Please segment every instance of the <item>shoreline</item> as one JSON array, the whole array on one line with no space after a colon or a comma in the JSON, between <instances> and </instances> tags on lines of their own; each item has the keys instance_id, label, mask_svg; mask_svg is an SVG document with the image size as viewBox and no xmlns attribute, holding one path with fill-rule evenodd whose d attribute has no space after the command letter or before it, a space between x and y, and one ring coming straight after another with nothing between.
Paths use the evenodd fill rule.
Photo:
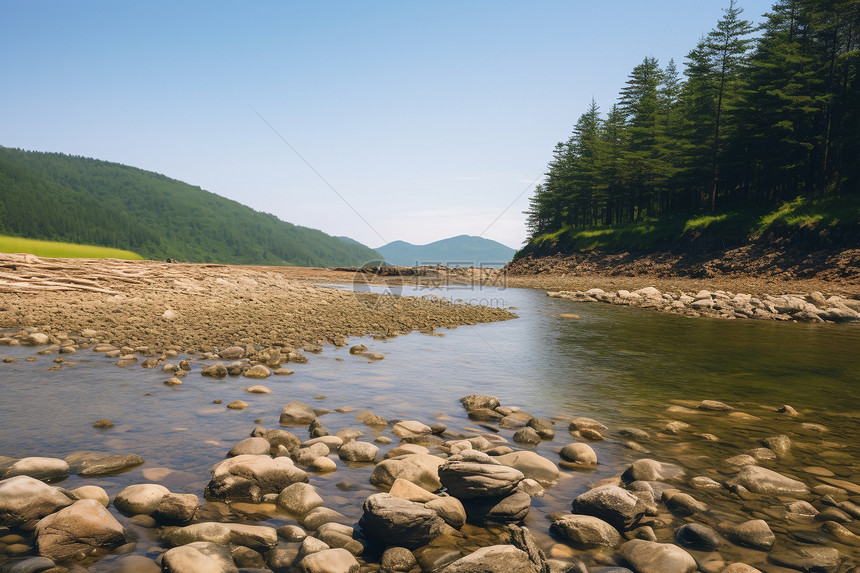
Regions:
<instances>
[{"instance_id":1,"label":"shoreline","mask_svg":"<svg viewBox=\"0 0 860 573\"><path fill-rule=\"evenodd\" d=\"M277 347L285 355L322 351L322 345L346 346L348 338L367 336L389 337L416 331L432 333L435 329L512 319L517 315L503 309L416 298L400 298L368 292L355 292L317 286L307 282L341 282L322 269L311 270L310 275L264 267L84 259L42 259L29 255L0 255L0 329L26 329L46 335L52 344L67 346L81 343L114 345L129 354L151 355L167 351L178 353L212 353L230 346L254 347L256 353Z\"/></svg>"}]
</instances>

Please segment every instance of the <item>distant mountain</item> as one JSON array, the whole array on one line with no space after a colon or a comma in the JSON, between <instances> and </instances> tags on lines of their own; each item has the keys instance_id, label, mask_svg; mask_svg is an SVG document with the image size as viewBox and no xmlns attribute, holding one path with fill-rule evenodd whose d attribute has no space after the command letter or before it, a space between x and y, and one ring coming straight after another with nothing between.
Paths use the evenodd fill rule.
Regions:
<instances>
[{"instance_id":1,"label":"distant mountain","mask_svg":"<svg viewBox=\"0 0 860 573\"><path fill-rule=\"evenodd\" d=\"M166 176L125 165L56 153L31 152L0 147L0 234L126 249L151 259L173 259L189 262L310 266L356 266L371 260L381 260L380 254L357 242L349 243L316 230L287 223L270 214L259 212L239 203Z\"/></svg>"},{"instance_id":2,"label":"distant mountain","mask_svg":"<svg viewBox=\"0 0 860 573\"><path fill-rule=\"evenodd\" d=\"M416 245L403 241L394 241L376 249L384 258L387 264L402 266L414 266L440 264L453 267L458 266L478 266L499 268L511 260L516 250L495 241L476 236L460 235L424 245Z\"/></svg>"}]
</instances>

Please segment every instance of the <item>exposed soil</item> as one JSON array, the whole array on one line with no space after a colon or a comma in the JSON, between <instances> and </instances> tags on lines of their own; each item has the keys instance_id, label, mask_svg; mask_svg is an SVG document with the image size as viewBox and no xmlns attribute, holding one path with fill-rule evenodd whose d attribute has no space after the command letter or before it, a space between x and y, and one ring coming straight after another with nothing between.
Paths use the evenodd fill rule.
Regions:
<instances>
[{"instance_id":1,"label":"exposed soil","mask_svg":"<svg viewBox=\"0 0 860 573\"><path fill-rule=\"evenodd\" d=\"M805 250L777 242L766 245L754 243L726 250L702 252L611 253L592 251L586 253L560 254L539 257L528 256L509 264L506 269L508 285L550 289L581 290L597 287L606 290L632 290L652 285L661 290L723 290L754 295L821 292L825 294L860 298L860 249L823 250Z\"/></svg>"}]
</instances>

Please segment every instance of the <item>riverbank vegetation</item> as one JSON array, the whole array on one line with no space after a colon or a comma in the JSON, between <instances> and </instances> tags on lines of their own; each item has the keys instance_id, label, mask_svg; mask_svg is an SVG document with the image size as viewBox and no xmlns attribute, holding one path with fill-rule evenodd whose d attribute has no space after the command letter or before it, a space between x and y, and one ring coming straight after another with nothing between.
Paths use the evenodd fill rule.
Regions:
<instances>
[{"instance_id":1,"label":"riverbank vegetation","mask_svg":"<svg viewBox=\"0 0 860 573\"><path fill-rule=\"evenodd\" d=\"M544 181L538 186L527 211L529 242L520 255L545 251L550 244L552 252L597 249L658 249L697 239L724 244L741 244L752 239L814 231L855 245L860 237L860 102L857 73L860 62L860 1L777 0L759 30L742 18L742 9L732 0L715 27L687 54L682 73L672 60L662 67L656 59L647 56L631 73L616 102L604 116L594 100L577 122L569 139L556 145Z\"/></svg>"},{"instance_id":2,"label":"riverbank vegetation","mask_svg":"<svg viewBox=\"0 0 860 573\"><path fill-rule=\"evenodd\" d=\"M361 265L367 261L382 259L378 253L358 243L348 243L315 229L297 226L183 182L155 173L124 165L66 154L33 152L0 147L0 234L28 238L93 245L132 250L149 259L175 259L188 262L314 266Z\"/></svg>"}]
</instances>

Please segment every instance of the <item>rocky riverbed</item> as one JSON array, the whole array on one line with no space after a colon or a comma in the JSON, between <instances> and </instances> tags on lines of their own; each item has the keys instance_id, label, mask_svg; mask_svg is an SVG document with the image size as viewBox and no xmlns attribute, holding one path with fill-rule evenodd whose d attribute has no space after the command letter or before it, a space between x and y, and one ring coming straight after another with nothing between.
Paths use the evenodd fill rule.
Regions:
<instances>
[{"instance_id":1,"label":"rocky riverbed","mask_svg":"<svg viewBox=\"0 0 860 573\"><path fill-rule=\"evenodd\" d=\"M495 395L465 395L453 411L406 419L386 418L358 407L318 408L297 400L286 402L277 417L262 419L212 463L209 480L197 490L170 486L171 468L152 467L136 452L100 452L108 443L56 459L47 451L34 458L0 457L0 571L120 571L125 573L222 571L265 572L541 572L614 573L856 571L860 554L860 468L856 460L856 421L784 404L728 404L712 400L678 400L655 409L652 421L633 427L582 417L534 416L526 405L503 404ZM261 354L236 346L193 360L159 355L154 358L167 384L194 384L215 377L244 386L249 395L269 391ZM140 480L109 494L106 483L123 472L139 472ZM105 345L76 351L112 354L118 351ZM17 334L38 342L37 331ZM34 354L52 347L36 344Z\"/></svg>"}]
</instances>

